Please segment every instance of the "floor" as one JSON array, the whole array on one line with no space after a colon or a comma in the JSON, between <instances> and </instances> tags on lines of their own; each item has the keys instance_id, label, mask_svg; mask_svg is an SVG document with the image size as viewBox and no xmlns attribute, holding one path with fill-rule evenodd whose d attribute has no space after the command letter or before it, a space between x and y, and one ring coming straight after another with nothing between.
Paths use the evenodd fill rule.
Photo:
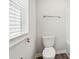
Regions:
<instances>
[{"instance_id":1,"label":"floor","mask_svg":"<svg viewBox=\"0 0 79 59\"><path fill-rule=\"evenodd\" d=\"M56 54L55 59L69 59L67 55L64 53L62 54ZM35 58L37 59L43 59L41 55L40 57Z\"/></svg>"}]
</instances>

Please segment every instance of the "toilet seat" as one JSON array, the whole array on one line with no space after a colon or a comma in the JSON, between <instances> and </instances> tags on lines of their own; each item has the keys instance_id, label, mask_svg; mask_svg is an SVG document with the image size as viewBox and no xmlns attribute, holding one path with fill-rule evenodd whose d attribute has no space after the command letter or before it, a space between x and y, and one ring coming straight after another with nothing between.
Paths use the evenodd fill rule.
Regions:
<instances>
[{"instance_id":1,"label":"toilet seat","mask_svg":"<svg viewBox=\"0 0 79 59\"><path fill-rule=\"evenodd\" d=\"M45 48L43 51L43 57L46 58L54 58L55 56L55 49L52 47L47 47L49 48Z\"/></svg>"}]
</instances>

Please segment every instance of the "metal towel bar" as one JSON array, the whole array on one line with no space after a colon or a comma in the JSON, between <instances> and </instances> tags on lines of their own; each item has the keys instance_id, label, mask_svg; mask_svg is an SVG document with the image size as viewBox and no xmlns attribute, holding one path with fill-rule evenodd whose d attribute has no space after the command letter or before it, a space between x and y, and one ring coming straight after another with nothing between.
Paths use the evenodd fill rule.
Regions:
<instances>
[{"instance_id":1,"label":"metal towel bar","mask_svg":"<svg viewBox=\"0 0 79 59\"><path fill-rule=\"evenodd\" d=\"M61 16L43 16L44 18L49 17L57 18L61 18Z\"/></svg>"}]
</instances>

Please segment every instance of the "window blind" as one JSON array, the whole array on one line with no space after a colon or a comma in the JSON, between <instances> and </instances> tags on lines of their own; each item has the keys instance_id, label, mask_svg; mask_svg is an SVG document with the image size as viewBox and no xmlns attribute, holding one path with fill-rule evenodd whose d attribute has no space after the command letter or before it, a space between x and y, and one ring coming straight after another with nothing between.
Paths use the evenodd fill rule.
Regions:
<instances>
[{"instance_id":1,"label":"window blind","mask_svg":"<svg viewBox=\"0 0 79 59\"><path fill-rule=\"evenodd\" d=\"M24 15L24 8L21 4L20 5L21 1L11 0L9 0L9 37L12 38L16 37L17 36L22 34L24 29L23 25Z\"/></svg>"}]
</instances>

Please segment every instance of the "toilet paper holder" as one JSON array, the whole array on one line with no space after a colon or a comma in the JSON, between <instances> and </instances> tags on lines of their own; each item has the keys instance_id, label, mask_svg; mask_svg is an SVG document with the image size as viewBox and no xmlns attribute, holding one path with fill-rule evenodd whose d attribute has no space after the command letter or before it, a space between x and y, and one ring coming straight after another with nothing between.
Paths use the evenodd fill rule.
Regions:
<instances>
[{"instance_id":1,"label":"toilet paper holder","mask_svg":"<svg viewBox=\"0 0 79 59\"><path fill-rule=\"evenodd\" d=\"M30 38L28 36L27 40L28 44L30 42Z\"/></svg>"}]
</instances>

